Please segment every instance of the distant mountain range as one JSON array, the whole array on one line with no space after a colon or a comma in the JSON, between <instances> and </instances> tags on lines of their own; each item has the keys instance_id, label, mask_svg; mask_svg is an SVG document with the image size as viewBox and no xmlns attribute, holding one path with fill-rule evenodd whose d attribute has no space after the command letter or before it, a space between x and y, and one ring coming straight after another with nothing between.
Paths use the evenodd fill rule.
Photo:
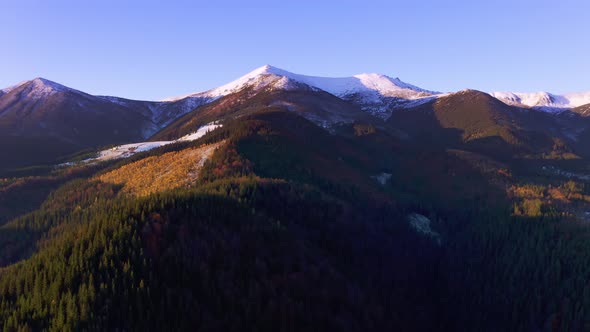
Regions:
<instances>
[{"instance_id":1,"label":"distant mountain range","mask_svg":"<svg viewBox=\"0 0 590 332\"><path fill-rule=\"evenodd\" d=\"M573 93L562 95L557 95L546 92L526 93L500 92L493 92L492 96L499 99L508 104L516 106L536 108L541 110L556 111L566 110L581 106L590 103L590 92L580 93Z\"/></svg>"},{"instance_id":2,"label":"distant mountain range","mask_svg":"<svg viewBox=\"0 0 590 332\"><path fill-rule=\"evenodd\" d=\"M108 145L142 141L151 137L175 139L207 123L230 115L235 116L246 113L248 108L261 105L289 109L326 128L342 123L367 122L380 126L394 126L401 134L414 131L397 124L395 119L406 116L406 112L395 114L402 110L423 109L429 105L441 105L449 98L464 95L464 91L456 93L444 93L427 90L381 74L363 74L342 78L315 77L297 74L266 65L218 88L160 101L140 101L108 96L94 96L42 78L37 78L0 90L0 152L8 156L0 168L9 168L51 163L69 158L73 153ZM494 104L513 113L531 109L562 116L551 123L552 131L573 140L586 129L586 124L564 119L563 112L576 113L583 117L589 114L590 92L564 95L556 95L544 92L527 94L504 92L497 92L485 95L503 102ZM523 129L533 125L519 120ZM38 152L40 145L44 147L43 152ZM541 113L534 118L545 118Z\"/></svg>"},{"instance_id":3,"label":"distant mountain range","mask_svg":"<svg viewBox=\"0 0 590 332\"><path fill-rule=\"evenodd\" d=\"M436 98L446 96L450 93L443 93L424 89L402 81L398 78L392 78L385 75L373 73L355 75L351 77L334 78L328 77L319 77L296 74L269 65L265 65L225 85L208 91L195 93L179 97L166 99L166 101L172 101L181 100L188 97L215 99L241 90L246 87L251 87L255 90L268 87L275 89L296 89L303 83L311 88L322 90L341 98L361 104L368 111L383 118L387 118L393 109L412 107ZM590 91L558 95L547 92L521 93L517 92L491 92L490 95L510 105L522 107L537 108L541 110L555 111L572 109L590 103Z\"/></svg>"},{"instance_id":4,"label":"distant mountain range","mask_svg":"<svg viewBox=\"0 0 590 332\"><path fill-rule=\"evenodd\" d=\"M13 167L50 163L82 150L95 148L100 146L144 140L183 114L192 110L207 101L196 98L189 98L173 102L151 102L130 100L116 97L94 96L59 84L43 78L37 78L2 90L0 97L0 151L5 157L0 168Z\"/></svg>"},{"instance_id":5,"label":"distant mountain range","mask_svg":"<svg viewBox=\"0 0 590 332\"><path fill-rule=\"evenodd\" d=\"M309 76L292 73L269 65L265 65L227 84L207 91L192 93L184 96L167 98L161 101L140 101L108 96L94 96L62 85L43 78L38 78L20 83L0 90L0 114L4 115L17 110L22 102L29 108L33 105L48 104L49 100L57 95L62 99L66 93L69 98L80 98L104 105L88 105L81 101L77 102L79 107L100 112L108 103L114 107L124 107L141 114L149 122L141 126L143 136L149 136L179 116L200 106L247 88L255 92L265 89L276 90L293 90L305 88L317 91L324 91L345 100L358 104L364 110L385 119L389 117L392 111L399 108L409 108L450 94L427 90L385 75L372 73L339 78ZM551 111L570 110L590 103L590 91L586 92L558 95L546 92L523 93L513 92L492 92L490 95L512 106L525 107Z\"/></svg>"}]
</instances>

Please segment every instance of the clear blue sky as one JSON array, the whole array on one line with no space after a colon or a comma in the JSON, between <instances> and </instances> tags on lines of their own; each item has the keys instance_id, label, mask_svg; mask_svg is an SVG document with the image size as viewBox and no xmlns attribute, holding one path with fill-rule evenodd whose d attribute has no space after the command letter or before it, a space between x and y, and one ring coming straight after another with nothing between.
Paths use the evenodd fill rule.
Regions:
<instances>
[{"instance_id":1,"label":"clear blue sky","mask_svg":"<svg viewBox=\"0 0 590 332\"><path fill-rule=\"evenodd\" d=\"M138 99L156 99L204 90L223 84L267 63L297 73L322 76L346 76L366 72L382 73L428 89L446 91L472 88L488 91L496 90L569 92L590 90L590 0L489 1L469 0L443 1L346 1L202 1L56 0L0 0L0 88L39 76L94 94L114 95Z\"/></svg>"}]
</instances>

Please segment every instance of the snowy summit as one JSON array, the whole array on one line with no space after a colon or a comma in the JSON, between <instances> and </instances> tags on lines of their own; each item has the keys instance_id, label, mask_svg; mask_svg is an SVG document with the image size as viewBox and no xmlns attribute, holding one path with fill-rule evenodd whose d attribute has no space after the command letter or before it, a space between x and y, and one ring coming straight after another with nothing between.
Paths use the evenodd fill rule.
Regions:
<instances>
[{"instance_id":1,"label":"snowy summit","mask_svg":"<svg viewBox=\"0 0 590 332\"><path fill-rule=\"evenodd\" d=\"M581 106L590 103L590 91L587 92L566 94L562 95L557 95L546 92L523 93L505 92L493 92L491 95L507 104L515 106L536 108L541 110L550 111L559 111L566 110Z\"/></svg>"},{"instance_id":2,"label":"snowy summit","mask_svg":"<svg viewBox=\"0 0 590 332\"><path fill-rule=\"evenodd\" d=\"M263 89L284 90L290 90L297 89L303 86L316 90L324 91L346 100L353 101L360 105L364 110L386 119L391 113L392 108L409 108L448 94L427 90L404 82L397 78L392 78L383 74L371 73L360 74L349 77L334 78L330 77L320 77L297 74L269 65L265 65L225 85L203 92L194 93L184 96L166 99L165 101L176 101L184 99L198 99L211 101L224 96L249 88L256 92ZM590 91L583 93L574 93L562 95L558 95L545 92L525 93L505 92L495 92L489 93L494 97L510 105L537 109L552 112L570 109L590 103Z\"/></svg>"},{"instance_id":3,"label":"snowy summit","mask_svg":"<svg viewBox=\"0 0 590 332\"><path fill-rule=\"evenodd\" d=\"M324 91L344 99L352 99L365 106L364 108L372 113L380 113L386 111L392 104L405 104L412 106L429 100L441 93L423 89L404 82L397 78L392 78L385 75L372 73L355 75L351 77L334 78L310 76L292 73L269 65L265 65L225 85L203 92L195 93L179 97L166 99L165 101L175 101L187 98L202 98L215 99L249 88L256 92L266 88L288 90L296 89L304 86L313 90Z\"/></svg>"},{"instance_id":4,"label":"snowy summit","mask_svg":"<svg viewBox=\"0 0 590 332\"><path fill-rule=\"evenodd\" d=\"M3 89L2 88L2 92L7 94L14 90L21 87L25 87L24 93L29 97L37 99L41 99L53 94L60 92L71 92L81 94L86 94L82 92L65 86L47 79L39 77L35 78L36 79L21 82L13 86Z\"/></svg>"},{"instance_id":5,"label":"snowy summit","mask_svg":"<svg viewBox=\"0 0 590 332\"><path fill-rule=\"evenodd\" d=\"M360 74L349 77L338 78L310 76L292 73L285 70L268 65L265 65L225 85L203 92L190 94L185 96L167 99L166 101L170 101L182 99L188 97L219 97L234 93L248 87L259 89L271 85L277 88L289 88L289 82L302 83L311 87L325 91L340 97L357 93L377 93L380 95L388 97L401 97L414 99L437 94L439 92L429 91L404 82L396 78L392 78L384 75L372 73L368 74Z\"/></svg>"}]
</instances>

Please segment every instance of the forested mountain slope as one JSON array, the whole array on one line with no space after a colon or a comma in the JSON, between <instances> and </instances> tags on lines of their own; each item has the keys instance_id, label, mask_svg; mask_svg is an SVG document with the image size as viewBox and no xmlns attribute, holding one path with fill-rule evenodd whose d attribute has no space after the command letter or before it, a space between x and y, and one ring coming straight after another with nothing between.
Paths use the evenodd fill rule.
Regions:
<instances>
[{"instance_id":1,"label":"forested mountain slope","mask_svg":"<svg viewBox=\"0 0 590 332\"><path fill-rule=\"evenodd\" d=\"M589 245L586 226L559 216L555 210L542 210L540 214L516 215L503 185L517 181L518 169L481 155L433 146L420 150L387 129L360 122L341 125L332 133L289 110L262 106L237 118L227 118L221 127L196 141L172 144L122 160L90 166L82 164L68 170L67 179L32 212L8 221L0 230L3 268L0 273L0 319L5 329L60 330L231 330L240 331L359 330L454 331L458 330L581 331L589 328ZM187 167L183 156L212 145L216 149L198 169ZM155 179L164 174L177 174L164 185L134 191L144 175ZM572 199L585 195L585 189L573 187L565 194ZM53 177L66 176L61 169Z\"/></svg>"},{"instance_id":2,"label":"forested mountain slope","mask_svg":"<svg viewBox=\"0 0 590 332\"><path fill-rule=\"evenodd\" d=\"M40 78L0 91L0 150L12 153L0 163L0 326L7 331L141 330L202 331L590 331L590 175L590 122L584 105L570 110L554 94L542 105L523 94L494 96L470 89L451 94L429 91L381 74L362 74L340 79L298 75L267 65L221 87L161 102L147 102L89 95ZM586 98L581 94L573 99L576 103Z\"/></svg>"}]
</instances>

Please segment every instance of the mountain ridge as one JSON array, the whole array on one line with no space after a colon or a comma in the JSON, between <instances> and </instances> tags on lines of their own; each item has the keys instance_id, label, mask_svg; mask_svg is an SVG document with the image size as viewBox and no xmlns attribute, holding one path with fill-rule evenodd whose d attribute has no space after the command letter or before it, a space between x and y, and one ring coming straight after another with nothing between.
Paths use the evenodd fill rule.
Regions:
<instances>
[{"instance_id":1,"label":"mountain ridge","mask_svg":"<svg viewBox=\"0 0 590 332\"><path fill-rule=\"evenodd\" d=\"M293 73L270 65L264 65L233 81L219 87L202 92L193 93L177 97L167 98L162 101L175 101L187 98L204 98L212 101L247 88L257 91L267 88L278 90L288 90L306 88L313 90L322 90L342 99L358 104L365 111L382 118L389 117L393 108L408 105L412 106L418 103L427 101L434 96L441 93L424 89L402 81L398 78L392 78L382 74L368 73L339 78L310 76Z\"/></svg>"},{"instance_id":2,"label":"mountain ridge","mask_svg":"<svg viewBox=\"0 0 590 332\"><path fill-rule=\"evenodd\" d=\"M353 95L361 93L367 94L373 91L374 95L364 96L370 102L378 102L379 97L395 97L419 102L404 105L395 105L404 108L417 106L422 101L426 102L428 97L437 97L449 95L445 93L425 89L385 75L376 73L366 73L358 74L348 77L323 77L298 74L267 64L254 70L243 76L222 86L204 91L191 93L180 96L167 98L161 101L174 101L189 97L202 97L214 99L237 91L248 86L265 87L282 77L305 84L311 87L320 89L344 99ZM561 94L556 94L544 91L536 92L482 91L507 104L514 106L533 108L540 110L552 112L572 109L590 103L590 91ZM261 79L257 82L256 78L267 75L276 76L275 80ZM288 88L288 83L283 81L278 84L278 88Z\"/></svg>"},{"instance_id":3,"label":"mountain ridge","mask_svg":"<svg viewBox=\"0 0 590 332\"><path fill-rule=\"evenodd\" d=\"M568 110L588 104L590 104L590 91L574 93L570 93L559 95L548 92L541 91L528 93L516 92L493 92L489 94L494 97L510 105L517 106L535 108L551 112Z\"/></svg>"},{"instance_id":4,"label":"mountain ridge","mask_svg":"<svg viewBox=\"0 0 590 332\"><path fill-rule=\"evenodd\" d=\"M391 115L402 110L413 110L420 106L452 96L478 91L469 89L451 93L443 93L427 90L382 74L360 74L349 77L336 78L308 76L292 73L276 67L265 65L231 82L211 90L169 99L165 101L142 101L110 96L95 96L40 77L0 90L0 127L7 143L3 149L13 155L18 148L24 154L12 163L16 166L21 166L20 159L27 159L28 151L43 141L52 141L55 152L46 158L35 162L55 162L69 154L81 150L148 140L162 136L168 139L175 139L178 133L190 133L220 116L224 118L236 117L266 107L276 107L295 112L331 131L340 124L359 122L380 126L392 126ZM550 115L559 114L566 110L578 114L581 119L590 114L583 105L570 109L554 107L587 101L584 93L567 95L570 99L547 93L539 93L531 98L524 95L480 92L510 107L511 112L528 109L533 109ZM543 128L552 130L581 147L586 140L586 122L564 117L549 120L530 114L527 121L544 123ZM468 109L457 110L465 117L472 117ZM412 128L397 128L401 132ZM522 121L523 128L530 126Z\"/></svg>"},{"instance_id":5,"label":"mountain ridge","mask_svg":"<svg viewBox=\"0 0 590 332\"><path fill-rule=\"evenodd\" d=\"M202 96L217 97L235 92L245 87L256 84L260 86L269 84L269 82L255 82L256 78L266 75L272 75L280 77L284 77L328 92L337 96L341 96L358 92L363 89L370 90L375 90L384 94L391 93L396 90L413 90L417 92L431 94L440 94L440 92L430 91L402 81L398 78L392 78L383 74L373 73L363 73L348 77L326 77L312 76L293 73L277 67L267 64L252 71L230 82L219 87L204 91L192 93L180 96L163 99L162 101L173 101L192 96Z\"/></svg>"},{"instance_id":6,"label":"mountain ridge","mask_svg":"<svg viewBox=\"0 0 590 332\"><path fill-rule=\"evenodd\" d=\"M401 108L411 108L435 98L447 95L454 92L444 93L423 88L383 74L375 73L362 73L347 77L323 77L298 74L267 64L221 86L204 91L196 92L158 100L138 100L115 96L108 96L92 95L44 78L38 77L28 81L24 81L0 90L0 96L6 95L13 90L27 84L33 84L38 88L33 91L41 95L51 93L55 91L68 91L101 98L109 101L120 102L139 102L149 104L150 112L155 112L164 105L181 102L186 104L183 112L187 112L198 106L209 103L219 98L248 87L258 90L265 88L290 90L299 88L320 89L345 100L359 104L365 110L386 120L394 109ZM553 113L576 108L590 103L590 91L560 94L542 91L537 92L483 91L507 104L513 106L536 109Z\"/></svg>"}]
</instances>

